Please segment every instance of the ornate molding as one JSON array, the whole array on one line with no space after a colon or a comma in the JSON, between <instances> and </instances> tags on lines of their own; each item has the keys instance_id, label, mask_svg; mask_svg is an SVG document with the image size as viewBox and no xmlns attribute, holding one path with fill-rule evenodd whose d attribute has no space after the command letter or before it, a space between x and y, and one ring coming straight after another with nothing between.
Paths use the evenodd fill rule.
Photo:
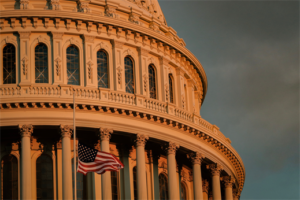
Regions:
<instances>
[{"instance_id":1,"label":"ornate molding","mask_svg":"<svg viewBox=\"0 0 300 200\"><path fill-rule=\"evenodd\" d=\"M232 188L234 183L235 183L235 179L231 176L224 176L223 179L225 187L226 188Z\"/></svg>"},{"instance_id":2,"label":"ornate molding","mask_svg":"<svg viewBox=\"0 0 300 200\"><path fill-rule=\"evenodd\" d=\"M59 76L61 75L61 61L60 57L57 57L55 60L55 67L56 75Z\"/></svg>"},{"instance_id":3,"label":"ornate molding","mask_svg":"<svg viewBox=\"0 0 300 200\"><path fill-rule=\"evenodd\" d=\"M22 65L23 75L27 75L28 69L28 59L25 55L25 57L23 57L22 61L21 59Z\"/></svg>"},{"instance_id":4,"label":"ornate molding","mask_svg":"<svg viewBox=\"0 0 300 200\"><path fill-rule=\"evenodd\" d=\"M20 125L19 123L19 129L21 137L31 137L31 135L33 132L33 128L32 124L28 124Z\"/></svg>"},{"instance_id":5,"label":"ornate molding","mask_svg":"<svg viewBox=\"0 0 300 200\"><path fill-rule=\"evenodd\" d=\"M60 125L61 134L62 138L67 137L71 138L71 137L73 130L71 127L72 126L66 125Z\"/></svg>"},{"instance_id":6,"label":"ornate molding","mask_svg":"<svg viewBox=\"0 0 300 200\"><path fill-rule=\"evenodd\" d=\"M143 146L144 148L147 141L149 138L147 135L141 134L137 134L137 137L135 141L136 143L137 148L139 146Z\"/></svg>"},{"instance_id":7,"label":"ornate molding","mask_svg":"<svg viewBox=\"0 0 300 200\"><path fill-rule=\"evenodd\" d=\"M79 9L78 11L80 12L87 13L91 13L91 8L90 10L89 5L90 1L83 0L79 0L77 1Z\"/></svg>"},{"instance_id":8,"label":"ornate molding","mask_svg":"<svg viewBox=\"0 0 300 200\"><path fill-rule=\"evenodd\" d=\"M19 32L18 32L20 36L20 39L30 39L31 32L29 31L21 31Z\"/></svg>"},{"instance_id":9,"label":"ornate molding","mask_svg":"<svg viewBox=\"0 0 300 200\"><path fill-rule=\"evenodd\" d=\"M122 80L122 72L123 70L120 65L119 67L118 65L117 69L118 83L119 84L121 84Z\"/></svg>"},{"instance_id":10,"label":"ornate molding","mask_svg":"<svg viewBox=\"0 0 300 200\"><path fill-rule=\"evenodd\" d=\"M99 130L99 134L101 139L101 141L109 141L112 133L113 133L113 129L104 128L100 128Z\"/></svg>"},{"instance_id":11,"label":"ornate molding","mask_svg":"<svg viewBox=\"0 0 300 200\"><path fill-rule=\"evenodd\" d=\"M205 156L202 154L198 152L196 152L190 155L191 160L194 165L197 164L201 165L201 163L203 159Z\"/></svg>"},{"instance_id":12,"label":"ornate molding","mask_svg":"<svg viewBox=\"0 0 300 200\"><path fill-rule=\"evenodd\" d=\"M176 150L180 147L179 145L173 142L169 142L169 144L167 148L167 154L169 155L174 154L175 155L176 154Z\"/></svg>"},{"instance_id":13,"label":"ornate molding","mask_svg":"<svg viewBox=\"0 0 300 200\"><path fill-rule=\"evenodd\" d=\"M212 174L212 176L220 176L220 172L223 170L223 166L220 165L216 163L217 164L211 164L206 166L208 170L209 169L210 169Z\"/></svg>"},{"instance_id":14,"label":"ornate molding","mask_svg":"<svg viewBox=\"0 0 300 200\"><path fill-rule=\"evenodd\" d=\"M93 73L92 74L93 70L92 67L93 63L94 62L91 61L87 62L88 68L88 78L91 79L92 79Z\"/></svg>"}]
</instances>

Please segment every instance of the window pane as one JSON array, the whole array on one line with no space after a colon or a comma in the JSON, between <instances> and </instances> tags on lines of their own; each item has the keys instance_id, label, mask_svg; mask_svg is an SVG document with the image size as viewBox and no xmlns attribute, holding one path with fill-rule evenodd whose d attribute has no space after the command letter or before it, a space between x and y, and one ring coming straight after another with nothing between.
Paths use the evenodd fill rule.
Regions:
<instances>
[{"instance_id":1,"label":"window pane","mask_svg":"<svg viewBox=\"0 0 300 200\"><path fill-rule=\"evenodd\" d=\"M5 46L3 50L3 84L11 84L16 83L16 60L15 49L14 45L10 44L9 44Z\"/></svg>"},{"instance_id":2,"label":"window pane","mask_svg":"<svg viewBox=\"0 0 300 200\"><path fill-rule=\"evenodd\" d=\"M148 68L149 76L149 88L150 98L152 98L156 99L156 77L154 67L151 65L150 64Z\"/></svg>"},{"instance_id":3,"label":"window pane","mask_svg":"<svg viewBox=\"0 0 300 200\"><path fill-rule=\"evenodd\" d=\"M126 92L134 94L134 75L133 64L132 60L128 57L125 57L125 80L126 88Z\"/></svg>"},{"instance_id":4,"label":"window pane","mask_svg":"<svg viewBox=\"0 0 300 200\"><path fill-rule=\"evenodd\" d=\"M170 103L174 103L173 88L173 78L171 74L169 74L169 93Z\"/></svg>"},{"instance_id":5,"label":"window pane","mask_svg":"<svg viewBox=\"0 0 300 200\"><path fill-rule=\"evenodd\" d=\"M45 154L43 154L37 159L36 164L36 169L37 189L37 199L53 199L53 167L52 158Z\"/></svg>"},{"instance_id":6,"label":"window pane","mask_svg":"<svg viewBox=\"0 0 300 200\"><path fill-rule=\"evenodd\" d=\"M35 48L35 82L38 83L48 83L48 53L47 46L44 44L38 44Z\"/></svg>"},{"instance_id":7,"label":"window pane","mask_svg":"<svg viewBox=\"0 0 300 200\"><path fill-rule=\"evenodd\" d=\"M68 84L74 85L78 85L80 84L79 79L79 52L77 47L73 45L72 45L67 48L67 72Z\"/></svg>"},{"instance_id":8,"label":"window pane","mask_svg":"<svg viewBox=\"0 0 300 200\"><path fill-rule=\"evenodd\" d=\"M97 54L97 71L98 83L98 87L107 88L108 88L108 71L107 54L103 51L98 51Z\"/></svg>"},{"instance_id":9,"label":"window pane","mask_svg":"<svg viewBox=\"0 0 300 200\"><path fill-rule=\"evenodd\" d=\"M1 173L2 181L2 191L3 199L18 199L18 162L16 157L12 155L8 155L3 158L1 163L2 167Z\"/></svg>"}]
</instances>

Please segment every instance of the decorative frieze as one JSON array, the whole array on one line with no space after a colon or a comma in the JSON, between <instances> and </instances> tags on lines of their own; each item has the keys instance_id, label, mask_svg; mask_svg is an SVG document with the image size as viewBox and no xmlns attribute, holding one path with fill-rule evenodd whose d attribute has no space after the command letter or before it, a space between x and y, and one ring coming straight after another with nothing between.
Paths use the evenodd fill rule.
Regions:
<instances>
[{"instance_id":1,"label":"decorative frieze","mask_svg":"<svg viewBox=\"0 0 300 200\"><path fill-rule=\"evenodd\" d=\"M31 137L31 135L33 132L33 128L32 124L28 124L20 125L19 123L19 129L21 137Z\"/></svg>"},{"instance_id":2,"label":"decorative frieze","mask_svg":"<svg viewBox=\"0 0 300 200\"><path fill-rule=\"evenodd\" d=\"M141 134L137 134L137 137L135 141L136 143L137 148L139 146L143 146L144 148L147 141L149 138L147 135Z\"/></svg>"},{"instance_id":3,"label":"decorative frieze","mask_svg":"<svg viewBox=\"0 0 300 200\"><path fill-rule=\"evenodd\" d=\"M67 137L71 138L72 132L73 134L73 128L72 130L71 126L67 125L60 125L60 129L62 138Z\"/></svg>"},{"instance_id":4,"label":"decorative frieze","mask_svg":"<svg viewBox=\"0 0 300 200\"><path fill-rule=\"evenodd\" d=\"M210 169L212 174L212 176L220 176L221 171L223 170L223 166L220 165L216 163L217 164L211 164L206 166L208 170L209 169Z\"/></svg>"},{"instance_id":5,"label":"decorative frieze","mask_svg":"<svg viewBox=\"0 0 300 200\"><path fill-rule=\"evenodd\" d=\"M169 144L167 148L167 153L168 155L173 154L175 155L178 148L180 147L177 143L173 142L169 142Z\"/></svg>"},{"instance_id":6,"label":"decorative frieze","mask_svg":"<svg viewBox=\"0 0 300 200\"><path fill-rule=\"evenodd\" d=\"M99 131L99 133L101 141L109 141L112 133L113 133L113 129L104 128L100 128Z\"/></svg>"}]
</instances>

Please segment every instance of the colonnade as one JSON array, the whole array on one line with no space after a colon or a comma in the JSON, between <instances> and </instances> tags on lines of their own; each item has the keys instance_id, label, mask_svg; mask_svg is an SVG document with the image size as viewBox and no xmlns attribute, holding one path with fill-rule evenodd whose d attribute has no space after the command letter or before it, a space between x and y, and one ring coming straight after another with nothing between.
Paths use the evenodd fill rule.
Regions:
<instances>
[{"instance_id":1,"label":"colonnade","mask_svg":"<svg viewBox=\"0 0 300 200\"><path fill-rule=\"evenodd\" d=\"M237 200L238 197L232 188L235 181L231 176L220 177L220 173L224 168L218 164L212 164L205 166L211 171L212 179L212 199L208 193L208 181L206 180L202 181L201 168L201 163L204 157L205 156L197 151L190 156L193 166L193 174L194 196L194 200L221 200L221 180L224 181L225 189L225 200ZM33 127L30 123L26 125L19 125L19 128L21 136L21 199L28 200L32 198L31 190L31 162L27 162L31 159L31 144L30 139L33 132ZM71 142L72 128L67 125L60 125L62 145L62 183L63 199L73 199L72 185L71 152ZM147 198L146 167L145 162L145 147L146 143L149 138L147 135L137 134L135 142L136 147L137 185L137 199L142 200L146 200ZM180 200L180 193L178 189L178 182L176 168L176 161L175 156L179 145L173 142L168 142L167 151L168 185L169 199L176 200ZM112 200L111 179L111 172L107 172L101 175L102 199L105 200ZM100 128L99 135L101 142L101 151L110 152L109 145L110 138L113 130L105 128Z\"/></svg>"}]
</instances>

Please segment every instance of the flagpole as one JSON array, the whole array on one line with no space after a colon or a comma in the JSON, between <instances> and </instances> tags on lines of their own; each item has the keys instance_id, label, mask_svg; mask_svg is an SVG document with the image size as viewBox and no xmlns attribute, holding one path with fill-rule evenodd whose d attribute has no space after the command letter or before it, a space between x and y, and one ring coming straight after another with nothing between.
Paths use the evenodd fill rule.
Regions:
<instances>
[{"instance_id":1,"label":"flagpole","mask_svg":"<svg viewBox=\"0 0 300 200\"><path fill-rule=\"evenodd\" d=\"M76 167L76 133L75 116L75 107L76 109L75 100L75 88L73 88L73 148L74 152L73 150L74 156L74 198L72 199L76 200L77 198L77 192L76 188L77 190L76 183L77 182L76 175L76 170L77 172Z\"/></svg>"}]
</instances>

